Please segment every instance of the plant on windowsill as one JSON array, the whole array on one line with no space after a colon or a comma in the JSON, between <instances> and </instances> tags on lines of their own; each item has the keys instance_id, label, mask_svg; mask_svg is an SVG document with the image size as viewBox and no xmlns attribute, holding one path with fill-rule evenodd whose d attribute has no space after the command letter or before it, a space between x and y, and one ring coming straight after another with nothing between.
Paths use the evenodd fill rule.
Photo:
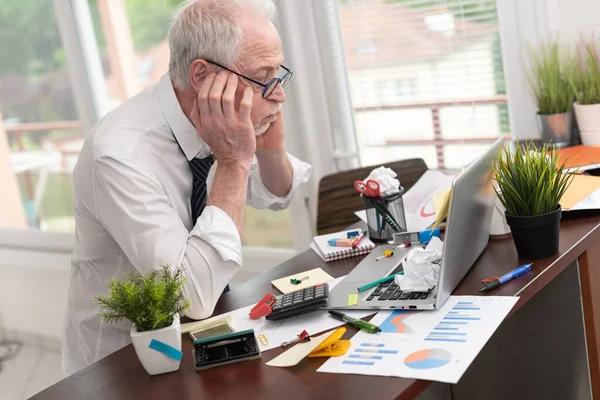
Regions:
<instances>
[{"instance_id":1,"label":"plant on windowsill","mask_svg":"<svg viewBox=\"0 0 600 400\"><path fill-rule=\"evenodd\" d=\"M180 359L170 357L149 347L152 340L160 342L174 349L176 353L181 351L181 336L180 313L189 306L189 301L185 299L183 292L185 280L182 268L174 268L167 264L143 274L135 271L127 272L125 279L114 278L106 284L109 290L106 295L100 295L95 299L95 303L100 304L102 309L100 314L104 323L112 323L126 319L132 323L130 335L137 355L148 374L155 375L178 370L180 365Z\"/></svg>"},{"instance_id":2,"label":"plant on windowsill","mask_svg":"<svg viewBox=\"0 0 600 400\"><path fill-rule=\"evenodd\" d=\"M530 63L527 75L531 91L538 107L537 120L543 143L550 143L558 147L565 147L573 144L573 102L575 97L568 78L573 68L573 62L570 49L556 41L543 43L536 48L530 48Z\"/></svg>"},{"instance_id":3,"label":"plant on windowsill","mask_svg":"<svg viewBox=\"0 0 600 400\"><path fill-rule=\"evenodd\" d=\"M575 97L577 101L574 104L575 113L580 133L582 144L587 145L596 145L600 144L600 57L596 39L592 35L592 38L588 40L581 39L578 46L576 60L574 64L573 72L569 76L569 80Z\"/></svg>"},{"instance_id":4,"label":"plant on windowsill","mask_svg":"<svg viewBox=\"0 0 600 400\"><path fill-rule=\"evenodd\" d=\"M521 258L532 259L549 257L558 253L559 247L559 234L561 214L560 200L573 180L573 174L564 174L565 159L559 163L558 152L548 144L538 148L531 142L523 144L516 144L515 150L511 151L509 146L505 146L499 153L493 167L495 180L497 184L496 192L501 202L506 209L505 214L507 222L510 227L517 252Z\"/></svg>"}]
</instances>

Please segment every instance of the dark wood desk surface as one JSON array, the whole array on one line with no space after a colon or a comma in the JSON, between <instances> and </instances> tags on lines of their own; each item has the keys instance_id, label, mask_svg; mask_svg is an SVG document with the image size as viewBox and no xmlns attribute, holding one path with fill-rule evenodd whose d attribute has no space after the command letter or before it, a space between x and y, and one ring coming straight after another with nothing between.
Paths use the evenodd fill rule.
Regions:
<instances>
[{"instance_id":1,"label":"dark wood desk surface","mask_svg":"<svg viewBox=\"0 0 600 400\"><path fill-rule=\"evenodd\" d=\"M162 399L242 399L246 398L281 399L343 398L348 399L413 399L426 388L429 382L412 379L321 373L315 371L326 359L306 359L294 368L278 368L265 365L267 361L281 353L280 348L265 352L261 359L197 372L193 367L191 341L184 337L183 356L180 371L151 377L143 370L131 344L38 394L34 399L123 399L127 398ZM532 273L510 282L490 293L494 295L519 295L520 299L511 313L515 312L561 272L600 240L600 216L563 221L561 225L560 254L554 257L534 262ZM360 261L360 257L328 263L323 262L312 250L308 250L224 295L217 306L214 315L255 303L273 289L269 283L273 279L319 267L335 277L347 274ZM501 275L524 262L517 257L512 238L492 240L482 255L454 292L459 295L477 295L483 278ZM349 327L345 338L351 337L356 331ZM586 296L582 282L582 290L584 301Z\"/></svg>"}]
</instances>

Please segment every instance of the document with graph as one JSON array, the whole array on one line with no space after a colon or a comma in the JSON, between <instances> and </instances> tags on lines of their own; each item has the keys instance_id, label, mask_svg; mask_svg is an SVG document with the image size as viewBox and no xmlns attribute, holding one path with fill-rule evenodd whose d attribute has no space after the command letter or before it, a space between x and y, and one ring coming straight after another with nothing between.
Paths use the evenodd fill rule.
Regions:
<instances>
[{"instance_id":1,"label":"document with graph","mask_svg":"<svg viewBox=\"0 0 600 400\"><path fill-rule=\"evenodd\" d=\"M477 355L519 299L517 297L481 296L451 296L438 311L413 311L405 310L381 311L370 322L380 327L382 331L377 334L358 332L351 340L351 348L344 356L332 357L319 368L319 372L388 376L422 379L456 384Z\"/></svg>"}]
</instances>

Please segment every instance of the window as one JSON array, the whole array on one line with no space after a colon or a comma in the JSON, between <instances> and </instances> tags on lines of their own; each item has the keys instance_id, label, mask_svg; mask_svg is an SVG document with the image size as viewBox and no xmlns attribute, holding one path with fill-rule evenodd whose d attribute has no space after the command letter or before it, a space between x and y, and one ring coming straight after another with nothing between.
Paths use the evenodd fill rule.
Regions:
<instances>
[{"instance_id":1,"label":"window","mask_svg":"<svg viewBox=\"0 0 600 400\"><path fill-rule=\"evenodd\" d=\"M54 232L74 233L72 172L83 142L84 134L71 88L66 54L61 45L61 40L52 0L24 0L4 5L0 11L0 41L4 44L0 50L0 145L0 228L30 228ZM98 47L104 80L102 88L108 95L108 108L112 109L149 85L157 82L168 69L169 51L166 39L169 21L181 0L126 0L119 2L104 0L87 0ZM267 247L293 248L290 211L255 210L248 207L242 240L244 245Z\"/></svg>"},{"instance_id":2,"label":"window","mask_svg":"<svg viewBox=\"0 0 600 400\"><path fill-rule=\"evenodd\" d=\"M346 58L347 73L362 164L369 165L412 157L422 157L430 168L459 168L468 161L465 157L474 158L485 150L490 142L500 135L509 133L502 62L495 0L338 0L339 25Z\"/></svg>"},{"instance_id":3,"label":"window","mask_svg":"<svg viewBox=\"0 0 600 400\"><path fill-rule=\"evenodd\" d=\"M105 0L90 0L91 10L104 68L106 86L111 105L115 107L142 89L159 81L162 75L168 71L169 51L167 36L169 21L181 0L124 0L125 9ZM258 210L248 207L246 211L245 228L242 237L243 244L249 246L283 248L294 248L291 226L291 216L288 210L278 211Z\"/></svg>"},{"instance_id":4,"label":"window","mask_svg":"<svg viewBox=\"0 0 600 400\"><path fill-rule=\"evenodd\" d=\"M51 231L70 231L74 230L70 171L76 158L81 137L80 125L70 84L65 55L53 9L52 0L22 0L5 3L0 10L0 94L0 228L30 228Z\"/></svg>"}]
</instances>

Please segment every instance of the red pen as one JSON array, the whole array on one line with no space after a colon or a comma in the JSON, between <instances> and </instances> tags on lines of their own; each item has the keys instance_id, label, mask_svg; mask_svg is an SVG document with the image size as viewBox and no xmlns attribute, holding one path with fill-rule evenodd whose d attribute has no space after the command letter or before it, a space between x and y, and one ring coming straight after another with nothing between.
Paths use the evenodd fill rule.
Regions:
<instances>
[{"instance_id":1,"label":"red pen","mask_svg":"<svg viewBox=\"0 0 600 400\"><path fill-rule=\"evenodd\" d=\"M352 245L353 248L356 248L362 239L365 235L365 231L364 230L353 240Z\"/></svg>"}]
</instances>

